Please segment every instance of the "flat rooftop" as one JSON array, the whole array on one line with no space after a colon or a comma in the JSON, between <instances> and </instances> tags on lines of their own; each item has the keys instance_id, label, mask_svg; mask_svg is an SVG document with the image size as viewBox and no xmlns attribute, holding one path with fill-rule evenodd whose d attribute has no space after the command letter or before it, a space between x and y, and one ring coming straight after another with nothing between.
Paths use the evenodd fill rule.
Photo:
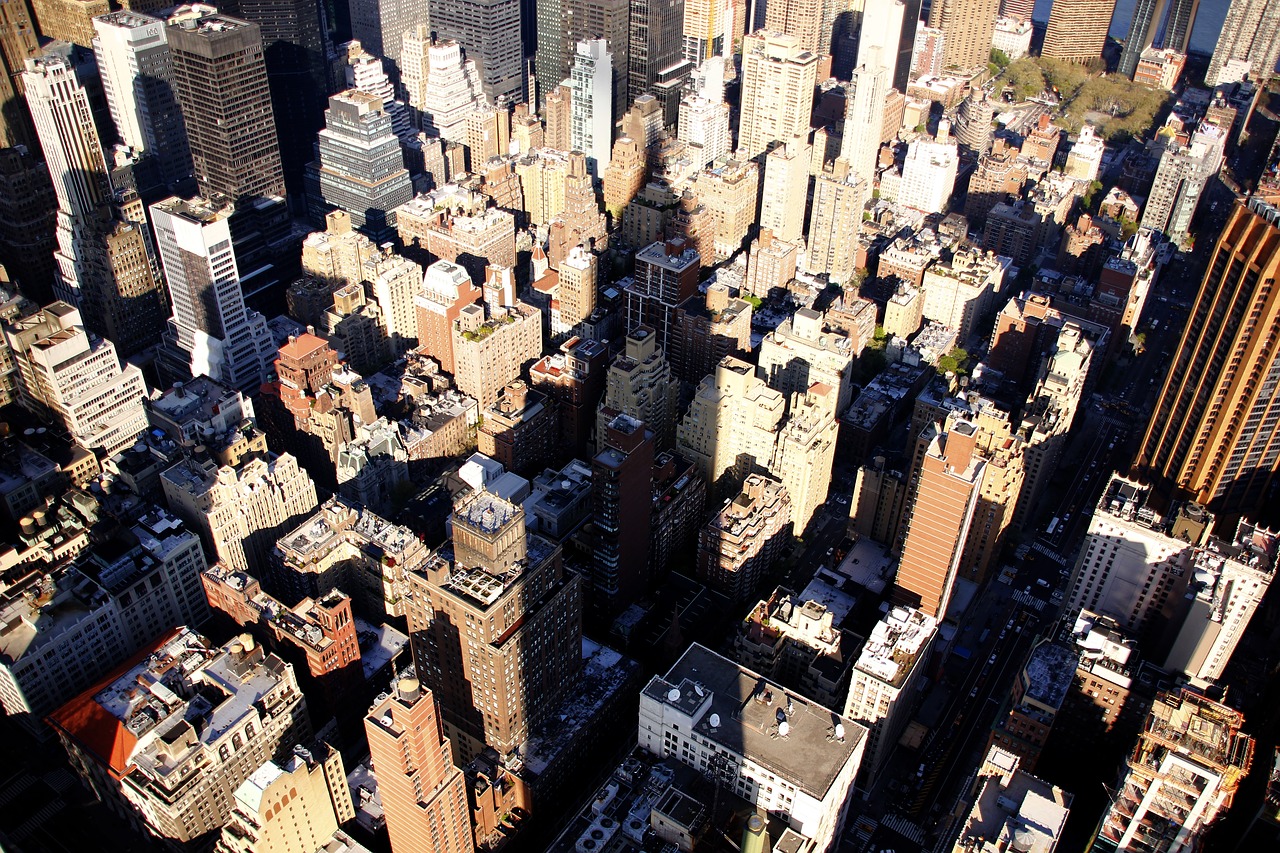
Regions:
<instances>
[{"instance_id":1,"label":"flat rooftop","mask_svg":"<svg viewBox=\"0 0 1280 853\"><path fill-rule=\"evenodd\" d=\"M694 732L702 736L790 781L816 799L823 799L840 771L865 736L866 728L788 690L696 643L692 645L664 676L655 676L644 689L645 696L695 717ZM844 740L836 738L836 725L843 726ZM779 728L784 721L787 727L785 736ZM713 714L718 725L711 726Z\"/></svg>"}]
</instances>

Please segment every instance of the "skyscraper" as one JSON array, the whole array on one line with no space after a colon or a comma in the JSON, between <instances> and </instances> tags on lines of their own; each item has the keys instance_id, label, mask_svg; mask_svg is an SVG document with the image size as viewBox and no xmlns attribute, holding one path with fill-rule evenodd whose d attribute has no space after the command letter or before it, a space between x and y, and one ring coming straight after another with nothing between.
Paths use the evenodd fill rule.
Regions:
<instances>
[{"instance_id":1,"label":"skyscraper","mask_svg":"<svg viewBox=\"0 0 1280 853\"><path fill-rule=\"evenodd\" d=\"M210 7L197 7L193 12L171 17L167 33L173 65L174 84L185 122L200 196L218 203L225 199L236 206L231 228L239 261L249 269L265 258L273 244L287 239L289 224L284 200L285 185L259 25L225 15L201 13Z\"/></svg>"},{"instance_id":2,"label":"skyscraper","mask_svg":"<svg viewBox=\"0 0 1280 853\"><path fill-rule=\"evenodd\" d=\"M1271 392L1280 376L1280 352L1268 334L1280 320L1280 297L1268 283L1280 275L1280 211L1256 198L1237 203L1210 257L1209 264L1135 460L1134 473L1166 496L1187 495L1220 515L1254 515L1274 505L1274 486L1280 454L1280 402Z\"/></svg>"},{"instance_id":3,"label":"skyscraper","mask_svg":"<svg viewBox=\"0 0 1280 853\"><path fill-rule=\"evenodd\" d=\"M778 239L790 242L799 240L803 234L805 205L808 197L811 146L803 136L773 146L766 156L758 226L770 229Z\"/></svg>"},{"instance_id":4,"label":"skyscraper","mask_svg":"<svg viewBox=\"0 0 1280 853\"><path fill-rule=\"evenodd\" d=\"M969 422L957 422L947 433L934 436L922 460L893 593L894 602L918 608L925 615L940 619L945 615L978 497L985 461L974 453L976 430Z\"/></svg>"},{"instance_id":5,"label":"skyscraper","mask_svg":"<svg viewBox=\"0 0 1280 853\"><path fill-rule=\"evenodd\" d=\"M581 41L604 39L612 59L612 86L613 122L619 121L631 103L628 92L630 28L629 0L540 0L537 4L537 52L533 59L539 91L539 103L543 102L559 83L569 78L576 44Z\"/></svg>"},{"instance_id":6,"label":"skyscraper","mask_svg":"<svg viewBox=\"0 0 1280 853\"><path fill-rule=\"evenodd\" d=\"M843 283L850 281L857 269L856 238L862 222L862 212L871 195L871 183L852 175L848 163L844 158L837 158L832 173L816 175L809 223L808 248L805 264L809 272L816 274L826 273L832 282Z\"/></svg>"},{"instance_id":7,"label":"skyscraper","mask_svg":"<svg viewBox=\"0 0 1280 853\"><path fill-rule=\"evenodd\" d=\"M939 0L931 5L928 26L943 31L943 68L953 67L967 70L986 66L989 60L991 45L999 4L998 0Z\"/></svg>"},{"instance_id":8,"label":"skyscraper","mask_svg":"<svg viewBox=\"0 0 1280 853\"><path fill-rule=\"evenodd\" d=\"M315 0L237 0L234 10L236 15L260 26L268 82L286 188L301 199L304 168L311 160L315 135L322 125L321 110L329 90L326 60L331 48L322 26L320 4Z\"/></svg>"},{"instance_id":9,"label":"skyscraper","mask_svg":"<svg viewBox=\"0 0 1280 853\"><path fill-rule=\"evenodd\" d=\"M611 102L613 83L612 65L613 59L604 38L577 42L571 73L572 86L570 140L573 150L583 152L594 176L599 178L608 166L612 144L613 112Z\"/></svg>"},{"instance_id":10,"label":"skyscraper","mask_svg":"<svg viewBox=\"0 0 1280 853\"><path fill-rule=\"evenodd\" d=\"M1247 78L1260 83L1270 78L1280 57L1280 0L1233 0L1229 8L1205 78L1206 85L1214 86Z\"/></svg>"},{"instance_id":11,"label":"skyscraper","mask_svg":"<svg viewBox=\"0 0 1280 853\"><path fill-rule=\"evenodd\" d=\"M391 238L395 232L395 209L413 198L412 182L403 162L399 142L392 129L392 120L378 97L348 89L331 97L317 146L316 183L321 207L335 207L349 212L351 223L379 244Z\"/></svg>"},{"instance_id":12,"label":"skyscraper","mask_svg":"<svg viewBox=\"0 0 1280 853\"><path fill-rule=\"evenodd\" d=\"M885 89L894 84L901 40L903 36L904 18L908 11L902 0L865 0L857 56L857 67L873 68L878 65L886 71L887 81Z\"/></svg>"},{"instance_id":13,"label":"skyscraper","mask_svg":"<svg viewBox=\"0 0 1280 853\"><path fill-rule=\"evenodd\" d=\"M88 329L118 342L127 355L154 343L161 330L166 309L159 273L145 223L127 221L115 205L100 141L90 111L88 95L63 57L52 54L28 61L24 76L28 101L58 200L57 228L59 278L54 286L59 297L84 309ZM131 214L142 220L141 205L133 205Z\"/></svg>"},{"instance_id":14,"label":"skyscraper","mask_svg":"<svg viewBox=\"0 0 1280 853\"><path fill-rule=\"evenodd\" d=\"M417 679L408 678L398 681L393 694L371 708L365 720L371 758L376 769L378 789L391 842L398 853L472 853L474 843L463 773L454 765L449 739L445 735L436 698L431 691L421 687Z\"/></svg>"},{"instance_id":15,"label":"skyscraper","mask_svg":"<svg viewBox=\"0 0 1280 853\"><path fill-rule=\"evenodd\" d=\"M579 575L564 572L560 546L527 531L523 509L486 491L474 491L461 498L452 515L452 548L434 553L423 570L409 575L408 620L418 675L437 692L445 727L459 762L469 761L487 745L505 756L524 743L536 726L552 714L581 667L581 603ZM482 680L492 687L480 692L471 688Z\"/></svg>"},{"instance_id":16,"label":"skyscraper","mask_svg":"<svg viewBox=\"0 0 1280 853\"><path fill-rule=\"evenodd\" d=\"M162 20L133 12L118 11L94 19L94 50L108 106L121 141L132 149L155 158L163 182L169 184L192 175L192 162L183 119L173 87L172 63L166 36L167 27Z\"/></svg>"},{"instance_id":17,"label":"skyscraper","mask_svg":"<svg viewBox=\"0 0 1280 853\"><path fill-rule=\"evenodd\" d=\"M23 77L27 100L58 200L58 222L57 226L59 278L56 289L58 297L75 305L80 303L83 279L91 277L90 235L110 217L109 208L111 194L102 147L92 117L87 94L77 79L73 68L59 55L48 54L28 61Z\"/></svg>"},{"instance_id":18,"label":"skyscraper","mask_svg":"<svg viewBox=\"0 0 1280 853\"><path fill-rule=\"evenodd\" d=\"M417 26L427 24L429 19L429 0L350 0L351 28L352 34L370 54L389 60L389 74L398 82L402 69L400 64L403 36Z\"/></svg>"},{"instance_id":19,"label":"skyscraper","mask_svg":"<svg viewBox=\"0 0 1280 853\"><path fill-rule=\"evenodd\" d=\"M1077 63L1085 63L1100 59L1107 40L1107 35L1116 4L1115 0L1059 0L1053 4L1045 34L1041 56Z\"/></svg>"},{"instance_id":20,"label":"skyscraper","mask_svg":"<svg viewBox=\"0 0 1280 853\"><path fill-rule=\"evenodd\" d=\"M818 60L817 54L803 47L797 37L775 32L761 32L745 37L742 56L742 90L738 139L739 156L748 159L760 157L767 151L770 142L791 140L808 134Z\"/></svg>"},{"instance_id":21,"label":"skyscraper","mask_svg":"<svg viewBox=\"0 0 1280 853\"><path fill-rule=\"evenodd\" d=\"M644 94L652 94L661 72L681 62L685 0L630 0L630 28L628 58L628 95L632 101Z\"/></svg>"},{"instance_id":22,"label":"skyscraper","mask_svg":"<svg viewBox=\"0 0 1280 853\"><path fill-rule=\"evenodd\" d=\"M828 53L830 34L822 32L823 11L824 3L820 0L774 0L765 5L763 30L773 33L786 34L795 38L801 49L813 53Z\"/></svg>"},{"instance_id":23,"label":"skyscraper","mask_svg":"<svg viewBox=\"0 0 1280 853\"><path fill-rule=\"evenodd\" d=\"M1223 161L1227 139L1222 129L1214 125L1202 124L1185 145L1176 140L1171 140L1162 154L1141 220L1141 225L1160 232L1176 245L1184 245L1189 237L1191 221L1207 183L1217 172Z\"/></svg>"},{"instance_id":24,"label":"skyscraper","mask_svg":"<svg viewBox=\"0 0 1280 853\"><path fill-rule=\"evenodd\" d=\"M0 148L0 253L4 253L6 271L17 284L21 293L41 305L52 301L56 272L55 255L57 251L56 232L57 201L47 168L32 149ZM21 105L25 115L26 106L24 100Z\"/></svg>"},{"instance_id":25,"label":"skyscraper","mask_svg":"<svg viewBox=\"0 0 1280 853\"><path fill-rule=\"evenodd\" d=\"M1132 78L1144 50L1151 47L1164 47L1185 54L1188 48L1189 39L1199 5L1199 0L1138 0L1135 6L1132 19L1118 65L1118 72Z\"/></svg>"},{"instance_id":26,"label":"skyscraper","mask_svg":"<svg viewBox=\"0 0 1280 853\"><path fill-rule=\"evenodd\" d=\"M741 31L743 22L735 20L736 4L719 0L685 0L682 30L682 57L697 67L706 60L718 56L727 57L734 53L734 29ZM778 0L779 5L785 4L785 0Z\"/></svg>"},{"instance_id":27,"label":"skyscraper","mask_svg":"<svg viewBox=\"0 0 1280 853\"><path fill-rule=\"evenodd\" d=\"M452 39L460 43L468 59L473 60L480 69L484 94L495 104L501 99L516 103L525 99L525 83L520 0L431 0L429 17L432 29L439 39Z\"/></svg>"},{"instance_id":28,"label":"skyscraper","mask_svg":"<svg viewBox=\"0 0 1280 853\"><path fill-rule=\"evenodd\" d=\"M245 392L255 390L264 380L276 353L263 316L245 307L236 255L231 243L231 207L220 208L206 201L171 198L151 206L151 217L174 311L166 335L166 355L175 372L195 376L203 374Z\"/></svg>"},{"instance_id":29,"label":"skyscraper","mask_svg":"<svg viewBox=\"0 0 1280 853\"><path fill-rule=\"evenodd\" d=\"M846 87L845 115L841 143L841 155L847 162L852 176L864 182L869 186L875 182L882 137L886 98L890 81L880 59L882 55L879 48L872 47L865 50L865 59L853 73L851 81Z\"/></svg>"},{"instance_id":30,"label":"skyscraper","mask_svg":"<svg viewBox=\"0 0 1280 853\"><path fill-rule=\"evenodd\" d=\"M34 144L33 129L23 98L22 74L26 59L33 57L39 52L36 32L25 0L4 0L0 5L0 148Z\"/></svg>"},{"instance_id":31,"label":"skyscraper","mask_svg":"<svg viewBox=\"0 0 1280 853\"><path fill-rule=\"evenodd\" d=\"M597 535L591 566L591 607L608 620L635 601L648 590L649 550L654 450L654 433L643 422L623 413L618 413L604 425L601 449L592 460L592 509Z\"/></svg>"}]
</instances>

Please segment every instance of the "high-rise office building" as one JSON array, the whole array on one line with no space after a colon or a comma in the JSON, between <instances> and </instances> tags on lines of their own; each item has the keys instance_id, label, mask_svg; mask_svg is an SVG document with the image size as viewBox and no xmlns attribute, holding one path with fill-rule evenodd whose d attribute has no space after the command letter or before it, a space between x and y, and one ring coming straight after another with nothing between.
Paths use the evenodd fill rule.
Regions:
<instances>
[{"instance_id":1,"label":"high-rise office building","mask_svg":"<svg viewBox=\"0 0 1280 853\"><path fill-rule=\"evenodd\" d=\"M821 313L811 308L801 308L764 336L759 345L758 374L773 388L785 394L802 393L815 383L822 383L837 390L837 413L843 412L853 398L852 364L859 353L854 350L854 343L844 330L829 325Z\"/></svg>"},{"instance_id":2,"label":"high-rise office building","mask_svg":"<svg viewBox=\"0 0 1280 853\"><path fill-rule=\"evenodd\" d=\"M1059 0L1053 6L1047 26L1041 53L1045 57L1076 63L1084 63L1099 60L1106 44L1109 27L1116 5L1115 0Z\"/></svg>"},{"instance_id":3,"label":"high-rise office building","mask_svg":"<svg viewBox=\"0 0 1280 853\"><path fill-rule=\"evenodd\" d=\"M305 166L311 161L314 140L323 123L321 113L329 87L328 56L332 50L322 24L320 4L313 0L237 0L233 10L236 15L259 26L284 178L288 192L301 201Z\"/></svg>"},{"instance_id":4,"label":"high-rise office building","mask_svg":"<svg viewBox=\"0 0 1280 853\"><path fill-rule=\"evenodd\" d=\"M1158 853L1174 853L1201 847L1206 830L1232 803L1242 779L1247 775L1254 759L1255 740L1243 732L1244 714L1203 696L1192 688L1185 687L1160 694L1150 711L1139 739L1125 765L1114 795L1090 850L1105 853L1142 849Z\"/></svg>"},{"instance_id":5,"label":"high-rise office building","mask_svg":"<svg viewBox=\"0 0 1280 853\"><path fill-rule=\"evenodd\" d=\"M804 137L775 144L765 157L764 175L758 224L762 228L769 228L780 240L791 242L799 240L803 236L804 222L804 210L808 196L810 173L811 147Z\"/></svg>"},{"instance_id":6,"label":"high-rise office building","mask_svg":"<svg viewBox=\"0 0 1280 853\"><path fill-rule=\"evenodd\" d=\"M490 102L496 104L501 99L511 103L525 100L525 81L520 0L431 0L429 18L432 30L441 39L453 39L461 45L468 59L473 60L481 72L483 91Z\"/></svg>"},{"instance_id":7,"label":"high-rise office building","mask_svg":"<svg viewBox=\"0 0 1280 853\"><path fill-rule=\"evenodd\" d=\"M772 3L765 4L763 30L772 33L793 36L802 50L817 54L830 52L831 33L822 31L825 4L820 0L776 0ZM755 32L755 28L750 28L749 32Z\"/></svg>"},{"instance_id":8,"label":"high-rise office building","mask_svg":"<svg viewBox=\"0 0 1280 853\"><path fill-rule=\"evenodd\" d=\"M1260 84L1270 78L1280 57L1280 3L1275 0L1234 0L1230 5L1205 78L1205 83L1210 86L1239 81L1246 77Z\"/></svg>"},{"instance_id":9,"label":"high-rise office building","mask_svg":"<svg viewBox=\"0 0 1280 853\"><path fill-rule=\"evenodd\" d=\"M320 207L334 207L347 211L352 225L366 233L374 242L381 243L391 239L395 232L395 209L413 198L412 180L404 167L399 141L393 132L392 119L376 96L348 89L329 98L329 109L325 113L325 128L320 131L316 148L319 158L315 165Z\"/></svg>"},{"instance_id":10,"label":"high-rise office building","mask_svg":"<svg viewBox=\"0 0 1280 853\"><path fill-rule=\"evenodd\" d=\"M421 24L405 34L401 59L402 82L410 103L417 115L417 124L432 136L437 136L449 142L467 143L467 118L485 104L477 62L463 56L462 46L456 41L434 39L428 25Z\"/></svg>"},{"instance_id":11,"label":"high-rise office building","mask_svg":"<svg viewBox=\"0 0 1280 853\"><path fill-rule=\"evenodd\" d=\"M735 47L735 29L739 37L743 31L743 22L737 4L723 0L685 0L682 30L682 58L696 67L712 57L731 57ZM781 6L786 0L777 0Z\"/></svg>"},{"instance_id":12,"label":"high-rise office building","mask_svg":"<svg viewBox=\"0 0 1280 853\"><path fill-rule=\"evenodd\" d=\"M85 332L81 311L66 303L56 301L40 312L6 326L5 335L16 369L19 403L39 416L60 421L78 444L109 457L132 445L148 425L143 404L147 392L141 371L131 363L122 368L113 342Z\"/></svg>"},{"instance_id":13,"label":"high-rise office building","mask_svg":"<svg viewBox=\"0 0 1280 853\"><path fill-rule=\"evenodd\" d=\"M841 143L841 155L848 163L851 175L869 186L875 182L882 139L886 99L891 79L880 64L881 51L874 47L865 51L866 59L853 73L851 81L846 87L845 115Z\"/></svg>"},{"instance_id":14,"label":"high-rise office building","mask_svg":"<svg viewBox=\"0 0 1280 853\"><path fill-rule=\"evenodd\" d=\"M256 389L265 379L276 352L262 315L245 307L236 255L231 242L231 207L220 208L198 198L190 202L172 197L151 207L151 217L174 311L166 336L166 353L175 371L192 376L205 375L246 392Z\"/></svg>"},{"instance_id":15,"label":"high-rise office building","mask_svg":"<svg viewBox=\"0 0 1280 853\"><path fill-rule=\"evenodd\" d=\"M525 742L533 729L552 714L581 667L581 581L577 574L563 572L560 546L527 531L523 509L486 491L474 491L462 498L452 513L452 546L434 554L422 571L409 574L408 618L418 676L438 694L445 728L459 762L469 761L487 745L505 757ZM493 687L481 693L470 688L481 678ZM460 630L463 625L474 625L476 630Z\"/></svg>"},{"instance_id":16,"label":"high-rise office building","mask_svg":"<svg viewBox=\"0 0 1280 853\"><path fill-rule=\"evenodd\" d=\"M0 149L23 145L31 146L35 142L30 118L23 100L23 86L21 76L27 59L36 56L39 51L36 30L26 3L19 0L6 0L0 4Z\"/></svg>"},{"instance_id":17,"label":"high-rise office building","mask_svg":"<svg viewBox=\"0 0 1280 853\"><path fill-rule=\"evenodd\" d=\"M771 142L790 140L808 135L818 58L817 54L805 48L795 36L774 32L759 32L744 38L742 57L742 89L738 143L739 156L752 160L766 153Z\"/></svg>"},{"instance_id":18,"label":"high-rise office building","mask_svg":"<svg viewBox=\"0 0 1280 853\"><path fill-rule=\"evenodd\" d=\"M121 343L127 355L154 343L166 309L159 273L145 223L127 221L115 202L101 145L90 111L88 95L65 60L54 53L28 62L24 76L28 101L58 201L56 234L59 248L56 256L59 272L56 289L63 300L82 306L88 328ZM132 205L128 214L142 220L141 205Z\"/></svg>"},{"instance_id":19,"label":"high-rise office building","mask_svg":"<svg viewBox=\"0 0 1280 853\"><path fill-rule=\"evenodd\" d=\"M164 20L133 12L118 11L94 19L94 50L107 104L121 141L130 148L154 158L162 180L168 185L192 175L192 163L183 117L174 92L172 65Z\"/></svg>"},{"instance_id":20,"label":"high-rise office building","mask_svg":"<svg viewBox=\"0 0 1280 853\"><path fill-rule=\"evenodd\" d=\"M943 35L943 67L969 70L981 67L985 68L989 60L995 22L1000 0L940 0L931 5L928 23L929 27L941 30Z\"/></svg>"},{"instance_id":21,"label":"high-rise office building","mask_svg":"<svg viewBox=\"0 0 1280 853\"><path fill-rule=\"evenodd\" d=\"M604 38L612 60L612 122L618 122L631 103L628 93L628 57L630 42L630 10L628 0L541 0L537 4L537 50L533 59L539 90L539 103L543 103L560 82L569 79L577 43Z\"/></svg>"},{"instance_id":22,"label":"high-rise office building","mask_svg":"<svg viewBox=\"0 0 1280 853\"><path fill-rule=\"evenodd\" d=\"M27 100L58 200L57 223L59 280L56 288L59 298L78 305L85 287L93 288L93 233L110 218L111 189L102 147L92 117L87 93L79 82L72 66L58 54L49 54L27 60L23 77Z\"/></svg>"},{"instance_id":23,"label":"high-rise office building","mask_svg":"<svg viewBox=\"0 0 1280 853\"><path fill-rule=\"evenodd\" d=\"M35 0L31 5L41 36L47 39L64 41L86 48L91 48L94 31L92 21L94 17L106 14L111 10L109 0Z\"/></svg>"},{"instance_id":24,"label":"high-rise office building","mask_svg":"<svg viewBox=\"0 0 1280 853\"><path fill-rule=\"evenodd\" d=\"M809 272L815 274L826 273L832 282L843 283L851 281L857 269L857 235L861 226L863 209L871 196L871 185L868 180L860 179L851 173L850 164L843 158L837 158L831 174L816 175L809 223L808 244L805 265Z\"/></svg>"},{"instance_id":25,"label":"high-rise office building","mask_svg":"<svg viewBox=\"0 0 1280 853\"><path fill-rule=\"evenodd\" d=\"M174 85L186 126L199 193L203 198L236 206L231 228L237 247L237 259L249 269L267 257L273 245L288 239L289 222L284 200L285 184L260 27L248 21L208 12L211 7L199 7L170 19L167 34L172 59Z\"/></svg>"},{"instance_id":26,"label":"high-rise office building","mask_svg":"<svg viewBox=\"0 0 1280 853\"><path fill-rule=\"evenodd\" d=\"M633 100L645 94L653 94L662 72L681 62L685 0L630 0L630 31L628 57L628 95Z\"/></svg>"},{"instance_id":27,"label":"high-rise office building","mask_svg":"<svg viewBox=\"0 0 1280 853\"><path fill-rule=\"evenodd\" d=\"M393 693L371 708L365 720L371 758L376 769L379 796L385 816L388 834L397 853L472 853L474 842L464 774L454 764L450 742L445 734L436 697L411 677L398 681Z\"/></svg>"},{"instance_id":28,"label":"high-rise office building","mask_svg":"<svg viewBox=\"0 0 1280 853\"><path fill-rule=\"evenodd\" d=\"M403 70L401 63L402 40L407 33L433 19L429 17L429 0L351 0L350 7L352 37L359 40L362 46L372 54L390 62L389 74L398 81Z\"/></svg>"},{"instance_id":29,"label":"high-rise office building","mask_svg":"<svg viewBox=\"0 0 1280 853\"><path fill-rule=\"evenodd\" d=\"M694 191L698 201L707 211L711 234L702 233L697 243L704 246L709 236L714 256L705 259L705 264L728 259L739 251L756 220L760 200L761 164L751 159L727 159L712 164L697 175Z\"/></svg>"},{"instance_id":30,"label":"high-rise office building","mask_svg":"<svg viewBox=\"0 0 1280 853\"><path fill-rule=\"evenodd\" d=\"M613 112L611 102L613 83L613 58L605 39L594 39L576 43L571 72L572 97L571 102L570 141L573 150L583 152L594 176L600 177L609 164L612 144Z\"/></svg>"},{"instance_id":31,"label":"high-rise office building","mask_svg":"<svg viewBox=\"0 0 1280 853\"><path fill-rule=\"evenodd\" d=\"M188 627L179 627L154 646L152 653L134 661L106 683L92 687L51 715L50 722L86 785L137 829L173 846L185 845L218 833L234 809L234 792L265 762L311 740L312 730L307 707L292 666L243 635L219 649ZM155 689L139 691L139 684L153 684Z\"/></svg>"},{"instance_id":32,"label":"high-rise office building","mask_svg":"<svg viewBox=\"0 0 1280 853\"><path fill-rule=\"evenodd\" d=\"M1185 55L1189 46L1189 39L1198 9L1199 0L1138 0L1134 8L1133 15L1117 69L1119 73L1132 78L1144 51L1153 47L1168 48Z\"/></svg>"},{"instance_id":33,"label":"high-rise office building","mask_svg":"<svg viewBox=\"0 0 1280 853\"><path fill-rule=\"evenodd\" d=\"M893 592L894 601L915 607L928 616L941 620L945 615L978 497L985 461L975 454L976 427L966 422L957 422L946 434L935 436L923 458L908 519L902 554Z\"/></svg>"},{"instance_id":34,"label":"high-rise office building","mask_svg":"<svg viewBox=\"0 0 1280 853\"><path fill-rule=\"evenodd\" d=\"M730 131L730 106L721 99L714 101L702 94L686 93L679 106L678 138L687 145L689 152L695 154L694 161L704 166L714 162L730 153L731 138Z\"/></svg>"},{"instance_id":35,"label":"high-rise office building","mask_svg":"<svg viewBox=\"0 0 1280 853\"><path fill-rule=\"evenodd\" d=\"M1280 375L1280 354L1264 342L1268 331L1279 321L1280 299L1265 283L1276 277L1280 258L1280 211L1257 199L1237 203L1214 248L1184 332L1175 352L1133 466L1137 477L1163 493L1183 493L1221 515L1253 515L1267 508L1280 462L1280 431L1275 414L1278 403L1268 393L1274 378Z\"/></svg>"}]
</instances>

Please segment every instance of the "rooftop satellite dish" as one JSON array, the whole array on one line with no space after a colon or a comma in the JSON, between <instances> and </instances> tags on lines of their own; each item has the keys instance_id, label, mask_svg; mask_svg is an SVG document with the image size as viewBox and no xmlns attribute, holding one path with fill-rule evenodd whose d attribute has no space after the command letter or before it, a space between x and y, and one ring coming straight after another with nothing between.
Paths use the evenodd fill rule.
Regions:
<instances>
[{"instance_id":1,"label":"rooftop satellite dish","mask_svg":"<svg viewBox=\"0 0 1280 853\"><path fill-rule=\"evenodd\" d=\"M673 688L668 692L667 697L668 701L674 703L679 701L681 697L680 691L676 688Z\"/></svg>"},{"instance_id":2,"label":"rooftop satellite dish","mask_svg":"<svg viewBox=\"0 0 1280 853\"><path fill-rule=\"evenodd\" d=\"M845 737L845 729L842 723L837 723L835 727L835 737L840 741L844 741Z\"/></svg>"},{"instance_id":3,"label":"rooftop satellite dish","mask_svg":"<svg viewBox=\"0 0 1280 853\"><path fill-rule=\"evenodd\" d=\"M789 736L790 724L786 722L780 722L778 726L778 731L780 736L785 737Z\"/></svg>"},{"instance_id":4,"label":"rooftop satellite dish","mask_svg":"<svg viewBox=\"0 0 1280 853\"><path fill-rule=\"evenodd\" d=\"M719 727L720 723L720 716L716 713L712 713L709 718L709 722L710 726L714 729Z\"/></svg>"}]
</instances>

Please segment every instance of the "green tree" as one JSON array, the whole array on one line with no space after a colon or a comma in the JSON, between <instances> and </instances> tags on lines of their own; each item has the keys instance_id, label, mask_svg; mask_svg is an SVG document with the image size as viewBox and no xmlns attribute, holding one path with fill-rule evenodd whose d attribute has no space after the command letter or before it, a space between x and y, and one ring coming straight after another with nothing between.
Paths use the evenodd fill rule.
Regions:
<instances>
[{"instance_id":1,"label":"green tree","mask_svg":"<svg viewBox=\"0 0 1280 853\"><path fill-rule=\"evenodd\" d=\"M990 53L990 63L1001 70L1005 69L1011 64L1011 60L1005 52L999 49L993 48Z\"/></svg>"}]
</instances>

